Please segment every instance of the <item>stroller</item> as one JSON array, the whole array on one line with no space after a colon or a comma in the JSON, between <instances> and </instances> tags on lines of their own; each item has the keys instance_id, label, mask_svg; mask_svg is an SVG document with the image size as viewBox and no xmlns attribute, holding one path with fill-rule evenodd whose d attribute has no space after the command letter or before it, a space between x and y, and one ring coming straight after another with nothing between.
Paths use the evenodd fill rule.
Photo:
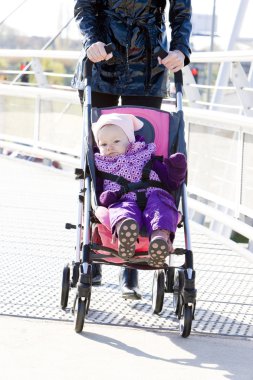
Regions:
<instances>
[{"instance_id":1,"label":"stroller","mask_svg":"<svg viewBox=\"0 0 253 380\"><path fill-rule=\"evenodd\" d=\"M179 332L182 337L188 337L191 331L192 321L194 317L196 303L195 272L193 268L193 256L192 252L188 216L186 184L184 182L174 195L177 207L182 206L182 217L177 226L184 226L185 248L176 248L163 266L158 268L149 266L147 253L149 241L148 237L141 231L137 242L134 256L126 261L119 257L117 245L112 243L112 236L108 224L108 212L106 208L98 205L96 194L96 172L94 160L93 141L91 129L91 122L95 122L101 114L110 113L127 113L132 114L141 119L144 125L137 135L142 135L147 143L155 141L157 148L156 154L165 157L177 152L187 153L184 135L184 124L182 108L182 72L176 73L175 78L177 109L177 113L171 113L151 108L144 108L136 106L123 106L100 109L92 109L91 100L91 86L92 64L88 59L84 64L85 100L83 111L83 126L82 147L80 167L75 169L76 178L80 183L79 192L77 225L66 223L66 229L76 229L76 257L72 264L66 264L63 269L61 296L61 306L63 310L67 307L70 288L77 288L72 310L75 316L75 330L78 334L83 330L84 322L89 309L92 287L92 263L100 263L154 271L152 291L152 312L158 314L162 311L165 293L172 293L174 311L179 321ZM173 255L185 255L184 264L178 267L173 266Z\"/></svg>"}]
</instances>

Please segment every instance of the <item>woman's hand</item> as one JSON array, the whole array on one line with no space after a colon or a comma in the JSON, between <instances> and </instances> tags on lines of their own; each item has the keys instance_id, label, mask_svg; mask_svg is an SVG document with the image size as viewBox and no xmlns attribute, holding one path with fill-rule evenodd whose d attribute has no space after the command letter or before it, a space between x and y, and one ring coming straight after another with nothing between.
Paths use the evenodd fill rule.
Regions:
<instances>
[{"instance_id":1,"label":"woman's hand","mask_svg":"<svg viewBox=\"0 0 253 380\"><path fill-rule=\"evenodd\" d=\"M174 73L180 70L184 67L184 62L185 56L182 52L178 50L173 50L175 51L170 51L167 56L163 59L162 59L158 57L159 64L163 64L167 69Z\"/></svg>"},{"instance_id":2,"label":"woman's hand","mask_svg":"<svg viewBox=\"0 0 253 380\"><path fill-rule=\"evenodd\" d=\"M105 48L104 49L105 43L98 41L90 46L87 50L87 55L88 59L94 63L96 63L104 60L108 60L112 58L112 53L107 54Z\"/></svg>"}]
</instances>

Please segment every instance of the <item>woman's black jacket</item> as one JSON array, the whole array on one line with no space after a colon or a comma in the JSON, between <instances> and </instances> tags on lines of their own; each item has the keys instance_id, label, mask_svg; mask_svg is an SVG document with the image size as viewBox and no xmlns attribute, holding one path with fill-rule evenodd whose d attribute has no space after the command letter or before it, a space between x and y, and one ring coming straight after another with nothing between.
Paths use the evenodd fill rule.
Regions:
<instances>
[{"instance_id":1,"label":"woman's black jacket","mask_svg":"<svg viewBox=\"0 0 253 380\"><path fill-rule=\"evenodd\" d=\"M168 18L171 29L171 37L169 50L179 50L185 54L185 65L189 63L190 50L189 41L191 30L191 0L170 0L166 9L168 16L164 11L167 0L75 0L74 13L76 21L83 37L83 49L72 84L74 88L83 89L83 62L88 47L97 41L101 41L107 44L111 42L117 47L111 60L93 65L92 90L99 92L122 95L136 95L164 97L167 93L166 85L167 79L167 71L163 65L159 65L153 50L160 45L168 51L164 18Z\"/></svg>"}]
</instances>

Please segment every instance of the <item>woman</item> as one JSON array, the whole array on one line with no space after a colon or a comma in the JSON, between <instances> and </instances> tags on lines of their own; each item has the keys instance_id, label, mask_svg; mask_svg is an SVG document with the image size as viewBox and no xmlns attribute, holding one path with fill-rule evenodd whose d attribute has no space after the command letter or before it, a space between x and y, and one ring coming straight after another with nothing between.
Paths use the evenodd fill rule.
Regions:
<instances>
[{"instance_id":1,"label":"woman","mask_svg":"<svg viewBox=\"0 0 253 380\"><path fill-rule=\"evenodd\" d=\"M168 12L171 31L171 38L168 56L163 59L158 59L154 52L157 47L161 46L164 50L168 50L165 25L165 12L166 0L75 0L74 12L75 18L83 38L83 48L72 86L78 89L81 102L83 97L83 60L87 57L94 63L92 77L92 107L104 107L117 106L121 98L121 105L130 105L160 108L163 97L167 95L167 71L177 72L190 62L190 51L189 41L191 30L191 0L170 0L168 4ZM140 299L140 295L138 283L138 274L136 269L123 269L120 278L122 294L124 298ZM104 47L107 43L112 43L116 46L113 53L107 54ZM101 273L99 265L93 266L97 272L93 282L101 282Z\"/></svg>"}]
</instances>

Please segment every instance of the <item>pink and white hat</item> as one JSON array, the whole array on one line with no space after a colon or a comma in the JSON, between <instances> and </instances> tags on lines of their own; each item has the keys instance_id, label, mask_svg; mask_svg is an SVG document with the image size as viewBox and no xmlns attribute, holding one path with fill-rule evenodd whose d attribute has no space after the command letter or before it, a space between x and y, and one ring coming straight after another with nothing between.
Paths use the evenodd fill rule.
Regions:
<instances>
[{"instance_id":1,"label":"pink and white hat","mask_svg":"<svg viewBox=\"0 0 253 380\"><path fill-rule=\"evenodd\" d=\"M120 127L124 132L128 138L128 139L130 143L135 142L135 137L134 132L142 128L143 124L143 122L132 114L123 114L113 113L109 114L105 114L101 115L97 122L93 123L92 125L92 129L93 133L96 143L98 143L98 131L106 125L116 125Z\"/></svg>"}]
</instances>

